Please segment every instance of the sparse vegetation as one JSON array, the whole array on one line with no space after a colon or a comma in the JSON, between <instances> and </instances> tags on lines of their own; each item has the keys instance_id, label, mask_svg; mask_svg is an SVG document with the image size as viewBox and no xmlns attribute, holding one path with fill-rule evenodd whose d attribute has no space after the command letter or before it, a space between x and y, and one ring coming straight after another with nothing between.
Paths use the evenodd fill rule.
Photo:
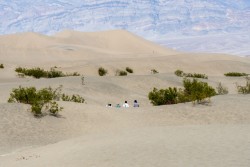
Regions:
<instances>
[{"instance_id":1,"label":"sparse vegetation","mask_svg":"<svg viewBox=\"0 0 250 167\"><path fill-rule=\"evenodd\" d=\"M192 81L188 79L183 79L184 90L182 89L177 90L176 86L173 88L169 87L168 89L161 89L159 90L155 88L154 87L153 91L149 92L148 97L152 104L155 105L174 104L193 101L193 103L198 102L196 103L201 103L205 101L206 98L210 98L212 96L216 95L215 89L214 89L205 82L198 81L197 79L193 79Z\"/></svg>"},{"instance_id":2,"label":"sparse vegetation","mask_svg":"<svg viewBox=\"0 0 250 167\"><path fill-rule=\"evenodd\" d=\"M81 74L77 73L78 72L64 74L62 71L58 71L53 68L50 69L50 71L45 71L45 70L38 67L36 68L26 69L28 68L25 68L19 67L15 69L16 72L23 74L27 76L31 76L38 79L41 78L53 78L69 76L78 76Z\"/></svg>"},{"instance_id":3,"label":"sparse vegetation","mask_svg":"<svg viewBox=\"0 0 250 167\"><path fill-rule=\"evenodd\" d=\"M246 77L246 85L244 86L237 85L237 89L238 93L243 94L250 94L250 77Z\"/></svg>"},{"instance_id":4,"label":"sparse vegetation","mask_svg":"<svg viewBox=\"0 0 250 167\"><path fill-rule=\"evenodd\" d=\"M148 94L148 97L152 104L157 106L158 105L175 104L177 103L177 97L178 95L177 88L172 88L170 87L166 89L162 89L158 90L157 88L152 89L154 90Z\"/></svg>"},{"instance_id":5,"label":"sparse vegetation","mask_svg":"<svg viewBox=\"0 0 250 167\"><path fill-rule=\"evenodd\" d=\"M221 84L221 81L216 88L217 90L217 94L222 95L228 94L228 89Z\"/></svg>"},{"instance_id":6,"label":"sparse vegetation","mask_svg":"<svg viewBox=\"0 0 250 167\"><path fill-rule=\"evenodd\" d=\"M116 76L127 76L127 72L122 70L117 70L116 72Z\"/></svg>"},{"instance_id":7,"label":"sparse vegetation","mask_svg":"<svg viewBox=\"0 0 250 167\"><path fill-rule=\"evenodd\" d=\"M184 73L182 70L176 70L175 73L176 76L183 77Z\"/></svg>"},{"instance_id":8,"label":"sparse vegetation","mask_svg":"<svg viewBox=\"0 0 250 167\"><path fill-rule=\"evenodd\" d=\"M249 75L245 73L233 72L228 72L230 73L226 73L223 75L230 77L236 77L247 76Z\"/></svg>"},{"instance_id":9,"label":"sparse vegetation","mask_svg":"<svg viewBox=\"0 0 250 167\"><path fill-rule=\"evenodd\" d=\"M3 69L4 67L4 65L2 64L0 64L0 68Z\"/></svg>"},{"instance_id":10,"label":"sparse vegetation","mask_svg":"<svg viewBox=\"0 0 250 167\"><path fill-rule=\"evenodd\" d=\"M155 69L151 69L151 73L154 74L160 73Z\"/></svg>"},{"instance_id":11,"label":"sparse vegetation","mask_svg":"<svg viewBox=\"0 0 250 167\"><path fill-rule=\"evenodd\" d=\"M133 69L129 68L131 67L126 67L126 71L129 73L133 73Z\"/></svg>"},{"instance_id":12,"label":"sparse vegetation","mask_svg":"<svg viewBox=\"0 0 250 167\"><path fill-rule=\"evenodd\" d=\"M198 102L196 103L201 103L204 99L209 98L216 95L216 93L215 89L208 85L208 83L200 81L196 80L198 79L193 79L192 81L188 79L184 79L183 82L185 96L186 95L193 103Z\"/></svg>"},{"instance_id":13,"label":"sparse vegetation","mask_svg":"<svg viewBox=\"0 0 250 167\"><path fill-rule=\"evenodd\" d=\"M61 99L64 101L69 101L79 103L84 103L85 101L86 100L79 95L74 95L70 96L65 94L62 94Z\"/></svg>"},{"instance_id":14,"label":"sparse vegetation","mask_svg":"<svg viewBox=\"0 0 250 167\"><path fill-rule=\"evenodd\" d=\"M55 115L60 111L62 110L61 106L60 109L57 104L54 100L56 99L56 92L51 88L44 88L40 90L38 90L34 87L30 87L24 88L20 86L16 89L13 89L9 99L8 102L11 103L19 103L30 104L31 106L31 110L35 116L39 117L42 116L42 110L43 108L50 112L51 111L53 111L53 113L51 114Z\"/></svg>"},{"instance_id":15,"label":"sparse vegetation","mask_svg":"<svg viewBox=\"0 0 250 167\"><path fill-rule=\"evenodd\" d=\"M100 76L104 76L109 73L108 72L108 71L102 67L101 66L98 70L99 77Z\"/></svg>"},{"instance_id":16,"label":"sparse vegetation","mask_svg":"<svg viewBox=\"0 0 250 167\"><path fill-rule=\"evenodd\" d=\"M69 97L69 101L78 102L84 103L84 99L78 95L72 95L72 97L69 96L61 93L62 87L62 86L59 87L55 89L52 89L51 87L38 90L34 87L26 87L26 88L19 86L19 88L13 89L8 100L9 103L22 103L31 105L31 110L35 117L40 117L44 115L44 113L49 112L49 114L56 116L58 115L58 112L62 111L63 108L58 105L56 101L59 101L61 98L63 101L63 97Z\"/></svg>"},{"instance_id":17,"label":"sparse vegetation","mask_svg":"<svg viewBox=\"0 0 250 167\"><path fill-rule=\"evenodd\" d=\"M204 74L194 73L185 73L181 70L177 70L175 71L175 75L176 75L180 77L186 77L199 78L208 79L208 76Z\"/></svg>"}]
</instances>

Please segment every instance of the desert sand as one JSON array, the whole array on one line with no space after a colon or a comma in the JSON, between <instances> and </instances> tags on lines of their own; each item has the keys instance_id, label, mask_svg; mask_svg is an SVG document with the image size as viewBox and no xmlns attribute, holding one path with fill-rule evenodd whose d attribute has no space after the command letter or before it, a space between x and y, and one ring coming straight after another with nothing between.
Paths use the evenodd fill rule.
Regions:
<instances>
[{"instance_id":1,"label":"desert sand","mask_svg":"<svg viewBox=\"0 0 250 167\"><path fill-rule=\"evenodd\" d=\"M33 166L42 167L46 166L57 167L80 167L84 166L121 167L163 167L167 166L176 167L192 167L196 166L219 167L250 167L250 96L237 94L235 83L244 84L244 77L225 77L224 73L232 71L250 73L250 59L230 55L194 53L185 53L165 48L136 36L128 32L120 30L101 32L92 32L86 33L67 30L52 36L47 36L34 33L26 33L0 36L0 64L4 64L5 68L0 70L0 167ZM188 72L205 73L210 77L206 81L215 88L220 82L229 89L229 94L216 96L211 98L211 103L207 105L195 105L191 103L163 106L152 106L147 97L148 93L154 88L166 88L170 86L182 87L182 78L175 76L174 71L178 69ZM30 105L7 103L11 90L21 85L42 88L50 86L55 88L63 84L63 92L70 94L79 94L85 98L86 104L78 104L70 102L58 102L64 108L59 117L47 116L37 119L29 111ZM65 72L77 72L85 77L85 85L81 85L81 76L49 79L19 78L14 69L19 66L24 67L38 67L49 69L56 66L58 70ZM131 106L135 98L140 103L140 108L109 108L105 107L107 103L116 104L122 104L126 99ZM135 72L126 76L115 76L115 70L131 67ZM103 77L98 76L97 69L102 66L108 70L108 75ZM156 69L159 74L151 74L151 69Z\"/></svg>"}]
</instances>

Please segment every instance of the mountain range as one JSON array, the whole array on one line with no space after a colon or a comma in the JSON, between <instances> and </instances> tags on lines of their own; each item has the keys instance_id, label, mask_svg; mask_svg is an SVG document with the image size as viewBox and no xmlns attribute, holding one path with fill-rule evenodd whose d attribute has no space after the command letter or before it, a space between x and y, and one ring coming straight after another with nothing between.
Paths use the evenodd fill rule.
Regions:
<instances>
[{"instance_id":1,"label":"mountain range","mask_svg":"<svg viewBox=\"0 0 250 167\"><path fill-rule=\"evenodd\" d=\"M181 50L186 50L187 46L179 44L173 46L172 38L175 42L176 39L183 38L187 39L199 36L206 37L217 34L229 36L239 33L244 36L250 32L250 1L248 0L157 0L76 0L72 1L66 0L39 0L35 1L29 0L2 0L0 3L0 34L7 34L21 32L37 32L45 34L52 34L67 29L82 31L96 31L118 29L124 29L148 39L162 43L164 45L170 45ZM201 41L202 46L197 48L206 48L206 42L210 40L205 40L204 47ZM249 51L243 51L243 55L247 55ZM226 38L229 39L229 43L235 39ZM219 43L218 48L224 47ZM250 39L244 43L250 43ZM234 45L237 49L239 45ZM238 52L231 52L237 54Z\"/></svg>"}]
</instances>

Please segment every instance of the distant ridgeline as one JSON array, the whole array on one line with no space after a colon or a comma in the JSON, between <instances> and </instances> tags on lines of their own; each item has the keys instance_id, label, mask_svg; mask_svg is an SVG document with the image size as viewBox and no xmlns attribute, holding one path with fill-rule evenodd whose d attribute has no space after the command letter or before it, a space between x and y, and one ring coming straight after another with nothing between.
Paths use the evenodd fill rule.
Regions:
<instances>
[{"instance_id":1,"label":"distant ridgeline","mask_svg":"<svg viewBox=\"0 0 250 167\"><path fill-rule=\"evenodd\" d=\"M250 3L249 0L231 1L224 1L212 0L208 1L200 0L178 1L146 0L147 1L117 0L78 0L74 1L66 0L53 0L46 2L41 0L33 1L20 0L18 1L3 1L0 5L1 13L0 17L1 25L0 34L6 34L20 32L37 32L49 34L68 29L84 31L94 31L116 29L124 29L143 36L149 36L157 35L161 38L163 34L175 33L185 35L194 35L219 32L241 32L244 30L248 30L250 25L249 12Z\"/></svg>"}]
</instances>

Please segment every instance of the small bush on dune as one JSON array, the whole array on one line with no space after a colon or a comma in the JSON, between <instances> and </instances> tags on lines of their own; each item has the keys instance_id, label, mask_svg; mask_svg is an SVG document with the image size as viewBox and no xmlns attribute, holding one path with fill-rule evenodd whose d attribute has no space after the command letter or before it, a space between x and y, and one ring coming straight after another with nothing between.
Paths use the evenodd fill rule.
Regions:
<instances>
[{"instance_id":1,"label":"small bush on dune","mask_svg":"<svg viewBox=\"0 0 250 167\"><path fill-rule=\"evenodd\" d=\"M20 103L27 104L31 105L31 110L34 115L34 116L39 117L43 116L43 112L48 112L52 115L57 116L59 111L62 111L63 108L58 105L56 101L58 101L62 99L64 101L71 101L79 103L84 103L85 99L78 95L72 95L71 97L65 94L61 94L62 86L59 87L55 89L50 88L45 88L38 90L34 87L28 87L26 88L19 86L19 88L13 89L8 100L9 103ZM65 100L65 97L67 97L67 100Z\"/></svg>"},{"instance_id":2,"label":"small bush on dune","mask_svg":"<svg viewBox=\"0 0 250 167\"><path fill-rule=\"evenodd\" d=\"M193 101L194 104L197 100L198 103L201 103L204 99L209 98L216 95L216 93L215 89L208 85L208 83L199 81L197 79L193 79L192 81L188 79L184 79L183 82L185 94L186 95Z\"/></svg>"},{"instance_id":3,"label":"small bush on dune","mask_svg":"<svg viewBox=\"0 0 250 167\"><path fill-rule=\"evenodd\" d=\"M100 76L104 76L109 72L107 70L102 67L101 66L98 70L99 77Z\"/></svg>"},{"instance_id":4,"label":"small bush on dune","mask_svg":"<svg viewBox=\"0 0 250 167\"><path fill-rule=\"evenodd\" d=\"M3 70L4 66L3 64L2 64L0 64L0 68L2 68Z\"/></svg>"},{"instance_id":5,"label":"small bush on dune","mask_svg":"<svg viewBox=\"0 0 250 167\"><path fill-rule=\"evenodd\" d=\"M19 67L14 70L20 74L23 74L27 76L31 76L38 79L41 78L53 78L69 76L77 76L81 75L79 74L76 72L75 72L71 74L65 74L61 71L56 70L53 68L50 69L50 71L45 71L45 70L38 67L36 68L27 69L25 68Z\"/></svg>"},{"instance_id":6,"label":"small bush on dune","mask_svg":"<svg viewBox=\"0 0 250 167\"><path fill-rule=\"evenodd\" d=\"M191 101L199 103L203 102L206 98L210 98L212 96L216 95L215 89L214 89L206 83L193 79L192 81L188 79L183 79L184 90L182 89L177 90L177 88L173 88L169 87L168 89L161 89L159 90L155 88L154 87L153 91L149 92L148 97L152 104L155 105L175 104L180 103L189 102Z\"/></svg>"},{"instance_id":7,"label":"small bush on dune","mask_svg":"<svg viewBox=\"0 0 250 167\"><path fill-rule=\"evenodd\" d=\"M204 74L194 73L185 73L181 70L176 70L175 73L176 76L182 77L186 77L199 78L208 79L208 76Z\"/></svg>"},{"instance_id":8,"label":"small bush on dune","mask_svg":"<svg viewBox=\"0 0 250 167\"><path fill-rule=\"evenodd\" d=\"M178 94L177 92L177 88L172 88L170 87L166 89L162 89L158 90L157 88L152 89L154 90L152 91L148 94L149 101L150 100L153 105L161 105L172 104L176 104L177 102L177 98Z\"/></svg>"},{"instance_id":9,"label":"small bush on dune","mask_svg":"<svg viewBox=\"0 0 250 167\"><path fill-rule=\"evenodd\" d=\"M129 73L133 73L133 69L129 68L131 67L126 67L126 71Z\"/></svg>"},{"instance_id":10,"label":"small bush on dune","mask_svg":"<svg viewBox=\"0 0 250 167\"><path fill-rule=\"evenodd\" d=\"M64 94L62 94L62 100L65 101L69 101L79 103L84 103L85 101L85 99L79 95L75 95L75 94L71 96Z\"/></svg>"},{"instance_id":11,"label":"small bush on dune","mask_svg":"<svg viewBox=\"0 0 250 167\"><path fill-rule=\"evenodd\" d=\"M160 73L155 69L151 69L151 73L154 74Z\"/></svg>"},{"instance_id":12,"label":"small bush on dune","mask_svg":"<svg viewBox=\"0 0 250 167\"><path fill-rule=\"evenodd\" d=\"M54 78L67 76L64 74L62 73L64 72L58 71L52 68L51 70L47 72L48 73L44 75L46 76L47 74L47 78Z\"/></svg>"},{"instance_id":13,"label":"small bush on dune","mask_svg":"<svg viewBox=\"0 0 250 167\"><path fill-rule=\"evenodd\" d=\"M238 93L243 94L250 94L250 77L246 77L246 85L244 86L237 85L237 89Z\"/></svg>"},{"instance_id":14,"label":"small bush on dune","mask_svg":"<svg viewBox=\"0 0 250 167\"><path fill-rule=\"evenodd\" d=\"M181 70L176 70L175 73L176 76L183 77L184 72Z\"/></svg>"},{"instance_id":15,"label":"small bush on dune","mask_svg":"<svg viewBox=\"0 0 250 167\"><path fill-rule=\"evenodd\" d=\"M122 70L117 70L116 72L116 76L127 76L127 72Z\"/></svg>"},{"instance_id":16,"label":"small bush on dune","mask_svg":"<svg viewBox=\"0 0 250 167\"><path fill-rule=\"evenodd\" d=\"M56 97L55 93L52 88L44 88L40 90L38 90L34 87L30 87L24 88L20 86L19 88L15 89L13 89L9 99L8 102L11 103L19 103L30 104L31 106L31 110L35 116L39 117L42 116L42 110L44 107L50 111L51 111L51 107L54 107L56 104L56 102L54 101ZM59 107L56 113L55 110L53 110L54 114L55 114L63 109Z\"/></svg>"},{"instance_id":17,"label":"small bush on dune","mask_svg":"<svg viewBox=\"0 0 250 167\"><path fill-rule=\"evenodd\" d=\"M244 73L234 72L231 72L223 74L226 76L235 77L248 76L248 74Z\"/></svg>"}]
</instances>

